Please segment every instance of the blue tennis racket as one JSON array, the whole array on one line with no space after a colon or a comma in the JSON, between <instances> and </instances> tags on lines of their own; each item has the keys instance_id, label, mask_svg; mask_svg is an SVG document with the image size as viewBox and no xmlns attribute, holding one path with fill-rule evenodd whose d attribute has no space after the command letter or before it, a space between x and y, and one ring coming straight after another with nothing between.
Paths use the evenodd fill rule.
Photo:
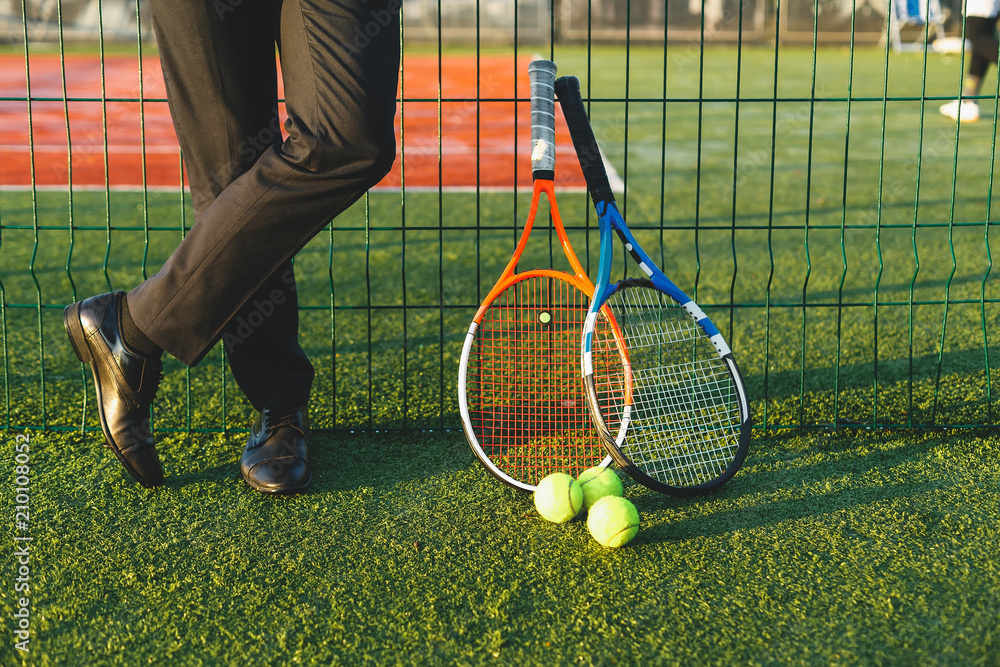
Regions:
<instances>
[{"instance_id":1,"label":"blue tennis racket","mask_svg":"<svg viewBox=\"0 0 1000 667\"><path fill-rule=\"evenodd\" d=\"M600 256L595 290L583 329L581 359L586 395L591 415L611 455L636 481L655 490L677 496L691 496L718 488L738 471L748 452L751 430L751 420L746 389L730 347L705 312L669 279L638 243L618 211L601 154L585 110L577 77L567 76L556 81L556 91L599 218ZM625 367L618 359L611 363L593 354L595 328L604 309L610 309L624 339ZM610 282L614 243L612 230L642 271L643 277Z\"/></svg>"}]
</instances>

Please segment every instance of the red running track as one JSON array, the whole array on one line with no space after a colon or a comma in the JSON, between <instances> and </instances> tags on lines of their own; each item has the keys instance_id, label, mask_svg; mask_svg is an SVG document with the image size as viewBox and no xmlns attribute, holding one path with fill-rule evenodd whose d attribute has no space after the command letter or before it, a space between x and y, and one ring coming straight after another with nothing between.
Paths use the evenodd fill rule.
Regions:
<instances>
[{"instance_id":1,"label":"red running track","mask_svg":"<svg viewBox=\"0 0 1000 667\"><path fill-rule=\"evenodd\" d=\"M137 56L105 56L103 93L100 57L85 55L32 55L27 64L22 56L0 55L0 188L30 187L32 180L41 188L65 188L72 178L73 188L176 188L181 181L180 153L167 108L162 72L155 56L142 58L141 74ZM490 189L530 188L528 59L487 55L480 58L465 57L405 56L400 95L406 98L397 115L397 143L402 157L377 188L398 190L403 182L408 190L434 189L461 190L479 187ZM557 123L557 188L582 189L584 181L563 121ZM30 74L31 111L26 101L28 70ZM525 102L510 102L515 96Z\"/></svg>"}]
</instances>

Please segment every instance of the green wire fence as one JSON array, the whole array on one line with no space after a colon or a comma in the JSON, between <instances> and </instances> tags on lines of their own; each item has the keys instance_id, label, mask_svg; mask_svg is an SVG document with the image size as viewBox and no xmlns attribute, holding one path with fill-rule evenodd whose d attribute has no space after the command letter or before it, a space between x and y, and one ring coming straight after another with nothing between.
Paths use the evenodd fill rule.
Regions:
<instances>
[{"instance_id":1,"label":"green wire fence","mask_svg":"<svg viewBox=\"0 0 1000 667\"><path fill-rule=\"evenodd\" d=\"M621 180L623 212L648 247L658 247L665 270L721 322L749 384L757 428L983 427L996 425L1000 407L993 384L1000 333L1000 293L992 268L992 189L996 156L997 85L994 67L979 98L982 119L964 125L938 114L938 106L958 96L967 64L959 8L921 2L924 13L901 18L896 3L735 2L546 1L501 3L409 0L403 3L403 73L398 110L400 155L394 176L329 225L297 258L302 342L318 370L310 410L314 427L339 430L458 429L456 367L468 321L509 257L526 213L530 172L524 145L525 62L537 52L580 78L598 137ZM5 121L0 138L0 334L2 342L0 425L8 429L98 430L89 373L76 362L61 328L64 305L106 290L129 289L154 272L195 222L183 185L183 155L160 140L170 134L146 5L103 0L88 14L77 1L22 2L0 13L0 115ZM183 432L237 431L248 427L253 412L229 374L221 345L193 370L168 359L154 414L156 429ZM558 156L560 207L576 249L589 268L596 262L596 223L566 150ZM558 266L562 255L551 229L540 226L524 262Z\"/></svg>"}]
</instances>

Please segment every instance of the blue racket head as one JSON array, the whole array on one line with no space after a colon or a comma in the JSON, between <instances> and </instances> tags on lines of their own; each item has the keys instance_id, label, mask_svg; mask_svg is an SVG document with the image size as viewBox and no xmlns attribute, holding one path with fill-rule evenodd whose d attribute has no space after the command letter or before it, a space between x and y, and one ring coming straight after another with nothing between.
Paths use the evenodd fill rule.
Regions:
<instances>
[{"instance_id":1,"label":"blue racket head","mask_svg":"<svg viewBox=\"0 0 1000 667\"><path fill-rule=\"evenodd\" d=\"M696 495L719 487L734 475L745 459L749 447L751 424L747 395L733 354L720 355L717 340L691 313L691 302L682 305L647 279L626 279L616 284L601 309L612 313L628 361L623 365L607 355L592 356L585 383L589 409L602 437L611 439L611 455L636 481L656 490L680 496Z\"/></svg>"},{"instance_id":2,"label":"blue racket head","mask_svg":"<svg viewBox=\"0 0 1000 667\"><path fill-rule=\"evenodd\" d=\"M750 446L751 418L746 389L731 349L709 316L656 265L635 238L613 201L605 206L603 216L647 277L620 281L607 293L605 305L614 315L627 349L632 383L627 393L631 403L620 407L625 416L617 416L609 404L605 409L613 421L628 421L628 427L614 445L630 464L638 482L673 495L693 495L717 488L730 479L743 464Z\"/></svg>"},{"instance_id":3,"label":"blue racket head","mask_svg":"<svg viewBox=\"0 0 1000 667\"><path fill-rule=\"evenodd\" d=\"M617 209L603 161L574 76L556 80L556 89L600 223L601 253L594 297L585 324L581 351L587 401L593 418L613 457L635 480L651 488L676 495L692 495L714 489L727 481L741 466L748 452L751 427L748 401L743 381L729 346L707 315L662 272L637 242ZM610 283L614 231L646 277ZM617 335L623 352L621 363L613 359L605 363L593 356L596 324L606 320Z\"/></svg>"}]
</instances>

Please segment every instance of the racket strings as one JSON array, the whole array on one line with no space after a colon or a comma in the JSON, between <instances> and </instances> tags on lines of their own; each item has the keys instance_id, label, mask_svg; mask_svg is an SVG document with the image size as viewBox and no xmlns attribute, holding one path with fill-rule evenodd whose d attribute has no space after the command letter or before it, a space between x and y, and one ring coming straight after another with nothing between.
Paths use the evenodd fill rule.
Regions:
<instances>
[{"instance_id":1,"label":"racket strings","mask_svg":"<svg viewBox=\"0 0 1000 667\"><path fill-rule=\"evenodd\" d=\"M476 340L469 359L467 386L469 416L483 452L504 474L533 485L552 472L563 471L575 476L585 469L599 464L605 456L602 444L590 418L581 380L579 363L580 337L589 302L589 296L569 281L549 276L531 276L512 285L499 295L486 311L477 329Z\"/></svg>"},{"instance_id":2,"label":"racket strings","mask_svg":"<svg viewBox=\"0 0 1000 667\"><path fill-rule=\"evenodd\" d=\"M666 484L689 487L707 483L724 473L735 457L739 446L740 426L739 397L725 362L720 358L710 339L684 308L653 287L634 286L618 290L608 302L622 330L632 373L632 401L630 406L609 400L608 410L613 418L621 419L626 410L630 421L626 440L621 446L622 451L646 474Z\"/></svg>"}]
</instances>

